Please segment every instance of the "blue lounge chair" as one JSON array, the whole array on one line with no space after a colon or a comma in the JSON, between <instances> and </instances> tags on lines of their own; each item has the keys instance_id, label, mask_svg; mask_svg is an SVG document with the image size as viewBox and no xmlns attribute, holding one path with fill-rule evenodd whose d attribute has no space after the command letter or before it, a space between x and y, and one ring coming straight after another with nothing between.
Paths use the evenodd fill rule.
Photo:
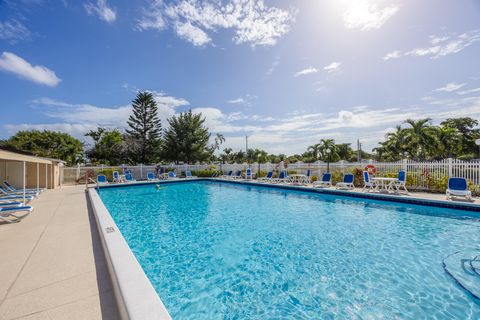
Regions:
<instances>
[{"instance_id":1,"label":"blue lounge chair","mask_svg":"<svg viewBox=\"0 0 480 320\"><path fill-rule=\"evenodd\" d=\"M273 176L273 171L269 171L265 177L258 178L257 181L265 182L270 181L272 180Z\"/></svg>"},{"instance_id":2,"label":"blue lounge chair","mask_svg":"<svg viewBox=\"0 0 480 320\"><path fill-rule=\"evenodd\" d=\"M282 171L277 178L272 179L271 181L274 183L283 183L288 181L288 175L287 171Z\"/></svg>"},{"instance_id":3,"label":"blue lounge chair","mask_svg":"<svg viewBox=\"0 0 480 320\"><path fill-rule=\"evenodd\" d=\"M106 176L102 174L98 175L97 176L97 184L102 185L104 185L109 184L109 183Z\"/></svg>"},{"instance_id":4,"label":"blue lounge chair","mask_svg":"<svg viewBox=\"0 0 480 320\"><path fill-rule=\"evenodd\" d=\"M29 214L33 211L33 207L29 206L19 206L15 207L4 207L0 208L0 221L6 222L7 223L11 223L18 222ZM17 215L18 212L25 212L25 214L21 215Z\"/></svg>"},{"instance_id":5,"label":"blue lounge chair","mask_svg":"<svg viewBox=\"0 0 480 320\"><path fill-rule=\"evenodd\" d=\"M16 201L4 201L6 202L0 201L0 206L1 208L6 207L18 207L23 205L23 203Z\"/></svg>"},{"instance_id":6,"label":"blue lounge chair","mask_svg":"<svg viewBox=\"0 0 480 320\"><path fill-rule=\"evenodd\" d=\"M311 170L309 169L307 169L306 174L306 183L310 183L311 181Z\"/></svg>"},{"instance_id":7,"label":"blue lounge chair","mask_svg":"<svg viewBox=\"0 0 480 320\"><path fill-rule=\"evenodd\" d=\"M22 191L14 191L16 192L9 191L5 188L2 186L0 186L0 193L4 195L5 196L16 196L20 195L23 196L24 192ZM38 196L39 193L35 191L25 191L25 193L26 195L35 197Z\"/></svg>"},{"instance_id":8,"label":"blue lounge chair","mask_svg":"<svg viewBox=\"0 0 480 320\"><path fill-rule=\"evenodd\" d=\"M23 195L11 195L13 196L0 195L0 201L18 201L23 200ZM35 197L34 197L31 195L26 195L25 198L26 202L32 201Z\"/></svg>"},{"instance_id":9,"label":"blue lounge chair","mask_svg":"<svg viewBox=\"0 0 480 320\"><path fill-rule=\"evenodd\" d=\"M113 181L111 182L117 183L121 182L121 178L119 172L117 171L113 171Z\"/></svg>"},{"instance_id":10,"label":"blue lounge chair","mask_svg":"<svg viewBox=\"0 0 480 320\"><path fill-rule=\"evenodd\" d=\"M174 171L169 171L168 174L167 179L177 179L177 177Z\"/></svg>"},{"instance_id":11,"label":"blue lounge chair","mask_svg":"<svg viewBox=\"0 0 480 320\"><path fill-rule=\"evenodd\" d=\"M350 173L346 174L345 174L343 178L343 181L336 184L336 188L339 189L354 189L354 175Z\"/></svg>"},{"instance_id":12,"label":"blue lounge chair","mask_svg":"<svg viewBox=\"0 0 480 320\"><path fill-rule=\"evenodd\" d=\"M136 181L131 173L126 173L125 176L125 181L128 182L132 182Z\"/></svg>"},{"instance_id":13,"label":"blue lounge chair","mask_svg":"<svg viewBox=\"0 0 480 320\"><path fill-rule=\"evenodd\" d=\"M23 192L23 189L17 189L12 186L9 182L5 180L4 182L3 180L3 184L6 189L13 192ZM42 188L25 188L25 191L37 192L40 193L44 191L44 189Z\"/></svg>"},{"instance_id":14,"label":"blue lounge chair","mask_svg":"<svg viewBox=\"0 0 480 320\"><path fill-rule=\"evenodd\" d=\"M147 180L150 181L158 181L158 179L153 172L147 172Z\"/></svg>"},{"instance_id":15,"label":"blue lounge chair","mask_svg":"<svg viewBox=\"0 0 480 320\"><path fill-rule=\"evenodd\" d=\"M330 187L332 186L331 179L332 176L331 173L325 173L322 175L322 179L317 181L313 182L313 187Z\"/></svg>"},{"instance_id":16,"label":"blue lounge chair","mask_svg":"<svg viewBox=\"0 0 480 320\"><path fill-rule=\"evenodd\" d=\"M231 178L234 179L241 179L242 177L242 170L238 170L235 174L236 175L232 175Z\"/></svg>"},{"instance_id":17,"label":"blue lounge chair","mask_svg":"<svg viewBox=\"0 0 480 320\"><path fill-rule=\"evenodd\" d=\"M402 170L398 172L397 180L392 183L391 186L391 187L395 189L395 192L399 192L403 187L403 189L407 194L408 192L406 185L407 176L405 171Z\"/></svg>"},{"instance_id":18,"label":"blue lounge chair","mask_svg":"<svg viewBox=\"0 0 480 320\"><path fill-rule=\"evenodd\" d=\"M247 168L245 174L245 179L248 180L252 180L253 178L253 174L251 169L249 168Z\"/></svg>"},{"instance_id":19,"label":"blue lounge chair","mask_svg":"<svg viewBox=\"0 0 480 320\"><path fill-rule=\"evenodd\" d=\"M446 191L446 196L447 200L453 200L451 199L460 197L465 198L470 201L472 200L472 196L471 191L468 190L468 184L466 179L464 178L457 177L453 177L448 179L448 187Z\"/></svg>"},{"instance_id":20,"label":"blue lounge chair","mask_svg":"<svg viewBox=\"0 0 480 320\"><path fill-rule=\"evenodd\" d=\"M185 177L188 178L197 178L197 176L193 176L191 172L192 171L187 170L186 172L185 170Z\"/></svg>"},{"instance_id":21,"label":"blue lounge chair","mask_svg":"<svg viewBox=\"0 0 480 320\"><path fill-rule=\"evenodd\" d=\"M363 171L364 185L362 191L376 191L377 189L377 185L370 179L370 175L368 171Z\"/></svg>"},{"instance_id":22,"label":"blue lounge chair","mask_svg":"<svg viewBox=\"0 0 480 320\"><path fill-rule=\"evenodd\" d=\"M232 177L233 173L233 171L231 170L229 170L226 175L222 175L218 178L226 179L230 179Z\"/></svg>"}]
</instances>

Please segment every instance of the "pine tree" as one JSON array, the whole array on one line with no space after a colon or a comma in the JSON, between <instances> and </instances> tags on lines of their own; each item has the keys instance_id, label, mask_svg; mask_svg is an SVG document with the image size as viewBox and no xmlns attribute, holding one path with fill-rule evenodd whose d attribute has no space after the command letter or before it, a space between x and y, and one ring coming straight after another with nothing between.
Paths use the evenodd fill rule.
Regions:
<instances>
[{"instance_id":1,"label":"pine tree","mask_svg":"<svg viewBox=\"0 0 480 320\"><path fill-rule=\"evenodd\" d=\"M157 161L161 146L161 122L158 116L158 110L156 102L152 93L144 91L138 93L136 98L132 101L133 113L129 118L127 122L130 129L126 130L127 134L135 141L136 141L138 146L132 155L132 158L139 163L152 163Z\"/></svg>"},{"instance_id":2,"label":"pine tree","mask_svg":"<svg viewBox=\"0 0 480 320\"><path fill-rule=\"evenodd\" d=\"M169 160L178 161L182 161L186 163L193 163L197 161L207 161L212 155L214 150L213 147L208 145L210 137L208 129L204 126L205 118L202 118L201 113L194 115L190 109L189 111L173 117L168 120L169 124L169 129L165 132L164 139L164 157Z\"/></svg>"}]
</instances>

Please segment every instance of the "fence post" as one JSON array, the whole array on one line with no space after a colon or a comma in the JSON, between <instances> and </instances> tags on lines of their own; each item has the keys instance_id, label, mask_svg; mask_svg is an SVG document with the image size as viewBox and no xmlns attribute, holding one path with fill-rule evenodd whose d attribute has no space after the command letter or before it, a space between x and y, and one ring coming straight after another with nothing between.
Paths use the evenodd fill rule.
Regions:
<instances>
[{"instance_id":1,"label":"fence post","mask_svg":"<svg viewBox=\"0 0 480 320\"><path fill-rule=\"evenodd\" d=\"M403 160L403 169L405 172L406 174L407 172L407 159L403 159L402 162Z\"/></svg>"},{"instance_id":2,"label":"fence post","mask_svg":"<svg viewBox=\"0 0 480 320\"><path fill-rule=\"evenodd\" d=\"M449 178L452 177L452 168L453 170L452 165L453 160L452 158L448 158L448 176Z\"/></svg>"},{"instance_id":3,"label":"fence post","mask_svg":"<svg viewBox=\"0 0 480 320\"><path fill-rule=\"evenodd\" d=\"M141 179L143 179L143 164L140 164L140 167Z\"/></svg>"},{"instance_id":4,"label":"fence post","mask_svg":"<svg viewBox=\"0 0 480 320\"><path fill-rule=\"evenodd\" d=\"M344 163L345 161L344 160L340 160L340 167L342 174L344 174L344 170L345 168Z\"/></svg>"},{"instance_id":5,"label":"fence post","mask_svg":"<svg viewBox=\"0 0 480 320\"><path fill-rule=\"evenodd\" d=\"M76 179L78 181L80 177L80 164L77 164Z\"/></svg>"}]
</instances>

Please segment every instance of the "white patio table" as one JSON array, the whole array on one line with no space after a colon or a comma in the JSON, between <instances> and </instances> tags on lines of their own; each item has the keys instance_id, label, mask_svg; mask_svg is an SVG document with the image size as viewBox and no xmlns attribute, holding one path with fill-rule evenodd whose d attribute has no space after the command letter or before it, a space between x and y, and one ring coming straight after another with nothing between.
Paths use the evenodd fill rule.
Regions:
<instances>
[{"instance_id":1,"label":"white patio table","mask_svg":"<svg viewBox=\"0 0 480 320\"><path fill-rule=\"evenodd\" d=\"M308 183L308 179L306 175L302 174L293 174L288 176L289 180L289 182L299 184L303 184Z\"/></svg>"},{"instance_id":2,"label":"white patio table","mask_svg":"<svg viewBox=\"0 0 480 320\"><path fill-rule=\"evenodd\" d=\"M389 193L394 190L393 189L392 186L393 182L397 181L397 178L381 177L373 177L370 179L376 183L376 187L375 188L376 190L381 192L383 190L388 193Z\"/></svg>"}]
</instances>

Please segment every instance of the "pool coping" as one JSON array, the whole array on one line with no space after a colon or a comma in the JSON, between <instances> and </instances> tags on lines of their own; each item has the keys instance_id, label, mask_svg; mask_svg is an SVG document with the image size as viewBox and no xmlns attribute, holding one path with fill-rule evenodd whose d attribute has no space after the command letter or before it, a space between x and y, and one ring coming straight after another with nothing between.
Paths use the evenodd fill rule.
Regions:
<instances>
[{"instance_id":1,"label":"pool coping","mask_svg":"<svg viewBox=\"0 0 480 320\"><path fill-rule=\"evenodd\" d=\"M296 185L276 184L257 182L242 180L231 180L215 178L205 179L204 180L224 182L234 184L254 186L301 191L346 197L355 198L359 198L375 200L420 205L425 206L447 208L466 211L480 212L480 204L461 202L454 202L446 200L427 199L411 196L404 196L392 194L385 194L362 192L348 190L344 190L328 188L315 188L306 186Z\"/></svg>"},{"instance_id":2,"label":"pool coping","mask_svg":"<svg viewBox=\"0 0 480 320\"><path fill-rule=\"evenodd\" d=\"M116 300L120 310L121 319L144 320L156 319L165 320L172 319L166 308L114 221L108 210L101 199L95 187L91 185L88 189L89 199L92 205L106 258L110 275L113 285ZM334 195L344 197L369 199L382 201L448 208L467 211L480 212L480 204L451 202L444 200L437 200L414 197L401 197L397 195L364 193L362 192L292 185L262 183L243 180L231 180L215 178L190 178L188 179L178 179L154 181L142 181L120 184L111 184L100 186L100 188L117 188L143 185L187 183L197 181L212 181L232 184L262 187L276 189L293 190L319 194Z\"/></svg>"},{"instance_id":3,"label":"pool coping","mask_svg":"<svg viewBox=\"0 0 480 320\"><path fill-rule=\"evenodd\" d=\"M110 276L112 281L114 294L118 306L121 319L142 320L171 320L171 317L160 298L114 221L97 192L96 188L88 188L88 194L95 216Z\"/></svg>"}]
</instances>

